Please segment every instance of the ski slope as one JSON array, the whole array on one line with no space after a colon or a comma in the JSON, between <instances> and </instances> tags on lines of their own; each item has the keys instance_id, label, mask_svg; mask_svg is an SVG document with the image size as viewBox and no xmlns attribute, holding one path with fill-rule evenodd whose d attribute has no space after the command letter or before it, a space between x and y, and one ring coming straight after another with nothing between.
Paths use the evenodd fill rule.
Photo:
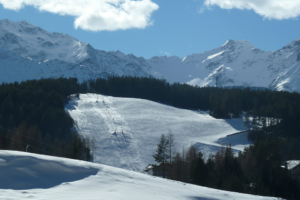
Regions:
<instances>
[{"instance_id":1,"label":"ski slope","mask_svg":"<svg viewBox=\"0 0 300 200\"><path fill-rule=\"evenodd\" d=\"M98 164L75 160L68 159L15 151L6 151L0 150L0 199L7 200L20 200L24 199L37 200L68 200L97 200L101 199L118 200L151 200L155 199L164 200L229 200L235 199L252 200L280 200L277 198L256 196L213 189L168 180L140 173Z\"/></svg>"},{"instance_id":2,"label":"ski slope","mask_svg":"<svg viewBox=\"0 0 300 200\"><path fill-rule=\"evenodd\" d=\"M152 156L157 147L161 134L168 134L170 131L174 136L176 150L181 152L183 148L187 149L192 144L206 156L214 153L223 145L231 143L235 151L242 150L249 144L246 133L227 137L227 135L245 130L242 119L232 119L228 120L216 119L208 115L208 113L203 111L195 111L176 108L147 100L128 98L121 98L92 94L82 94L78 97L74 97L65 108L65 109L75 121L77 130L82 136L90 138L94 141L95 146L94 153L94 162L130 170L139 171L143 170L148 164L154 164L155 162Z\"/></svg>"}]
</instances>

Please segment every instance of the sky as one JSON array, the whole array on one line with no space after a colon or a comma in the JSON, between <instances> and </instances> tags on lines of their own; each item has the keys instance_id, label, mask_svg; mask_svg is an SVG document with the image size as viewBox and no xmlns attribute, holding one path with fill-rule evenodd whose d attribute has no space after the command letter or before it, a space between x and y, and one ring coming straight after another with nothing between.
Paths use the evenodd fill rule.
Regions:
<instances>
[{"instance_id":1,"label":"sky","mask_svg":"<svg viewBox=\"0 0 300 200\"><path fill-rule=\"evenodd\" d=\"M300 0L294 0L168 0L13 0L0 0L0 19L8 19L12 21L18 21L25 20L48 31L68 34L82 41L90 44L96 49L108 51L120 51L126 54L133 54L139 57L150 58L154 56L176 56L183 57L196 53L200 53L214 49L224 44L228 39L239 40L246 40L262 50L269 51L278 50L290 42L300 37L300 26L299 22L300 10Z\"/></svg>"}]
</instances>

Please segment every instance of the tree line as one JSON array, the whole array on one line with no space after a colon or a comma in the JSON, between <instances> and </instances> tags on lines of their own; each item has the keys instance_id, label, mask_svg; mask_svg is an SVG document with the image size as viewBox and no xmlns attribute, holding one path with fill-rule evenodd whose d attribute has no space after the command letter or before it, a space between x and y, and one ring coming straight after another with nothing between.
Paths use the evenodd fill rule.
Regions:
<instances>
[{"instance_id":1,"label":"tree line","mask_svg":"<svg viewBox=\"0 0 300 200\"><path fill-rule=\"evenodd\" d=\"M244 111L251 115L257 121L261 121L270 119L274 119L277 126L271 133L277 136L299 138L300 122L300 94L296 93L283 92L279 92L268 90L253 90L249 88L234 88L228 89L212 87L195 87L185 84L175 83L171 84L163 80L148 77L109 77L105 79L88 80L89 90L91 92L120 97L129 97L146 99L180 108L196 110L209 110L211 115L216 118L220 118L224 119L241 117Z\"/></svg>"},{"instance_id":2,"label":"tree line","mask_svg":"<svg viewBox=\"0 0 300 200\"><path fill-rule=\"evenodd\" d=\"M174 151L174 147L170 146L174 141L174 136L163 134L161 137L153 156L157 164L154 165L154 175L170 179L212 188L257 195L270 196L275 196L290 199L300 199L300 175L297 180L292 178L284 161L290 159L286 156L291 156L300 160L300 155L299 148L300 142L295 140L291 141L282 140L278 138L269 138L259 141L235 155L230 145L222 147L215 155L211 155L206 159L201 152L196 150L192 144L188 149L180 151ZM290 148L297 148L298 152L292 155L288 152ZM293 147L290 147L291 143L293 143Z\"/></svg>"}]
</instances>

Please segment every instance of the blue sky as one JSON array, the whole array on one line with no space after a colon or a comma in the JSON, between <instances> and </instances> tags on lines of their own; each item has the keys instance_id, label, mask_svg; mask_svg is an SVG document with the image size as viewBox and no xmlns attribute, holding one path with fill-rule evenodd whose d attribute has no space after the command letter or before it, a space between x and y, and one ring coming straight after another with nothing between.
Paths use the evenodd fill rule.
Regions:
<instances>
[{"instance_id":1,"label":"blue sky","mask_svg":"<svg viewBox=\"0 0 300 200\"><path fill-rule=\"evenodd\" d=\"M239 40L247 40L257 47L263 50L274 51L282 47L288 43L300 37L300 27L298 14L300 16L300 4L292 0L264 0L269 3L263 5L259 3L255 4L256 0L228 0L229 3L225 6L222 0L142 0L143 5L131 6L127 12L133 12L132 16L128 16L128 20L118 24L120 18L125 17L117 14L111 18L107 19L83 17L81 21L76 22L78 27L77 30L74 26L75 15L86 15L80 9L83 5L75 5L78 2L85 2L95 8L92 12L98 13L97 6L102 7L104 5L92 5L97 0L64 0L74 3L74 8L72 6L72 11L66 9L48 8L60 0L44 0L50 4L44 9L37 0L19 0L23 3L36 6L25 6L21 8L16 5L11 5L10 0L0 0L0 19L8 19L14 21L19 21L24 19L31 23L51 32L57 32L66 33L80 40L91 44L94 48L107 51L114 51L119 50L126 54L132 53L137 56L142 56L146 58L163 55L184 57L194 53L200 53L220 46L225 43L228 39ZM113 3L118 1L120 2L125 0L107 0ZM143 19L137 22L135 18ZM290 4L282 3L290 1ZM99 29L91 31L92 28ZM275 6L274 1L278 3ZM244 3L248 1L248 5Z\"/></svg>"}]
</instances>

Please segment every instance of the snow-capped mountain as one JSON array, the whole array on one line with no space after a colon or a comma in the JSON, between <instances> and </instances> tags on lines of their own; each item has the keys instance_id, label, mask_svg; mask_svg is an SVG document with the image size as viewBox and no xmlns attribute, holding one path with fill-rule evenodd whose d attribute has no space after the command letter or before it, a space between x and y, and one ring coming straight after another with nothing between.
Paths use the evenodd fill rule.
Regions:
<instances>
[{"instance_id":1,"label":"snow-capped mountain","mask_svg":"<svg viewBox=\"0 0 300 200\"><path fill-rule=\"evenodd\" d=\"M25 21L17 22L12 22L8 20L0 20L0 48L2 48L1 53L0 67L2 68L8 65L7 57L4 55L4 51L10 52L12 60L22 60L22 64L18 63L18 67L23 68L33 67L37 70L32 70L29 77L22 77L22 81L28 78L55 77L77 77L80 81L107 75L112 74L138 76L147 76L149 67L145 59L136 57L132 55L125 55L119 51L115 52L107 52L94 49L91 45L80 41L68 35L59 33L51 33L33 25ZM52 61L55 61L50 68L39 67L35 66L33 63L39 64ZM13 77L7 77L10 81L1 79L0 82L11 82L18 81L21 79L16 79ZM40 74L40 68L42 68L44 73ZM64 68L73 68L65 71ZM60 62L57 66L56 62ZM13 62L14 67L15 62Z\"/></svg>"},{"instance_id":2,"label":"snow-capped mountain","mask_svg":"<svg viewBox=\"0 0 300 200\"><path fill-rule=\"evenodd\" d=\"M238 41L228 40L225 44L218 48L199 54L194 54L181 59L177 57L154 57L149 60L149 63L153 70L159 72L161 76L172 82L176 81L186 83L193 85L206 86L239 86L262 87L269 87L273 80L277 78L280 73L289 68L300 60L300 38L279 50L274 52L263 51L255 47L247 41ZM283 88L285 91L287 88Z\"/></svg>"},{"instance_id":3,"label":"snow-capped mountain","mask_svg":"<svg viewBox=\"0 0 300 200\"><path fill-rule=\"evenodd\" d=\"M53 77L76 77L81 81L98 77L107 77L108 75L149 76L166 79L169 83L178 82L201 86L216 86L220 87L235 86L268 87L274 89L300 92L300 84L297 83L297 75L292 72L295 68L296 63L300 61L300 38L294 41L277 51L273 52L263 51L255 47L247 41L237 41L229 40L223 45L215 49L203 53L190 55L184 58L174 56L170 57L163 56L146 59L132 55L133 54L126 55L119 51L113 52L107 52L95 49L89 44L79 41L71 36L59 33L51 33L29 23L25 21L18 22L14 22L7 20L0 20L0 82L12 82L36 78L34 79Z\"/></svg>"}]
</instances>

